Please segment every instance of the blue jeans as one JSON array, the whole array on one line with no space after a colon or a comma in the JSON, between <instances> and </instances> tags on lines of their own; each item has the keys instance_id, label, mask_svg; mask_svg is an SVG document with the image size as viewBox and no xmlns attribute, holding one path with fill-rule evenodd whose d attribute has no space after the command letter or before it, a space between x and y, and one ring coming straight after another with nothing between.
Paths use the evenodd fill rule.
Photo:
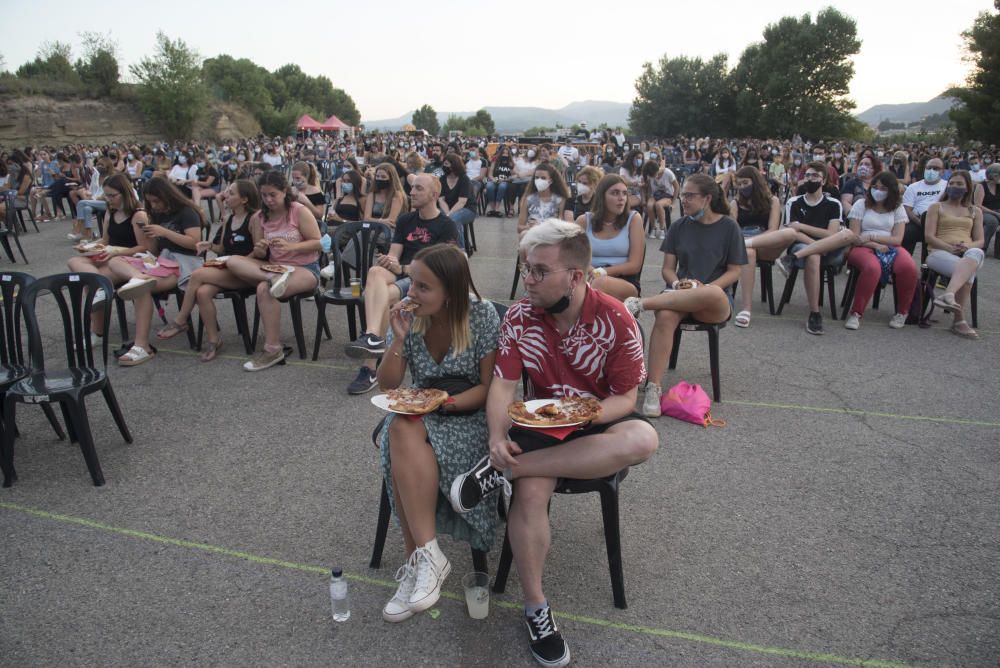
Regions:
<instances>
[{"instance_id":1,"label":"blue jeans","mask_svg":"<svg viewBox=\"0 0 1000 668\"><path fill-rule=\"evenodd\" d=\"M465 227L473 222L476 217L475 212L470 209L464 207L456 211L452 211L449 216L455 223L458 227L461 234L459 238L462 242L462 246L463 250L468 248L468 241L465 237Z\"/></svg>"},{"instance_id":2,"label":"blue jeans","mask_svg":"<svg viewBox=\"0 0 1000 668\"><path fill-rule=\"evenodd\" d=\"M487 204L491 204L496 207L505 200L509 185L509 181L489 181L486 185L486 192Z\"/></svg>"},{"instance_id":3,"label":"blue jeans","mask_svg":"<svg viewBox=\"0 0 1000 668\"><path fill-rule=\"evenodd\" d=\"M86 229L93 229L92 214L96 211L107 211L107 206L104 201L96 200L80 200L77 204L77 218L83 220Z\"/></svg>"}]
</instances>

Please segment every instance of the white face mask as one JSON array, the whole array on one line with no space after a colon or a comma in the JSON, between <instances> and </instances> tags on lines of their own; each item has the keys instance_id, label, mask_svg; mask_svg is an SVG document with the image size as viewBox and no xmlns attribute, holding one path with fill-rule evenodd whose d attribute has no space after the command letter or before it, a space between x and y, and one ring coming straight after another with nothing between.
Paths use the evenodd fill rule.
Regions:
<instances>
[{"instance_id":1,"label":"white face mask","mask_svg":"<svg viewBox=\"0 0 1000 668\"><path fill-rule=\"evenodd\" d=\"M873 199L877 202L881 202L887 199L888 195L889 194L887 190L875 189L871 189L870 193Z\"/></svg>"},{"instance_id":2,"label":"white face mask","mask_svg":"<svg viewBox=\"0 0 1000 668\"><path fill-rule=\"evenodd\" d=\"M534 150L530 150L528 151L527 152L527 158L530 160L534 158L536 154Z\"/></svg>"},{"instance_id":3,"label":"white face mask","mask_svg":"<svg viewBox=\"0 0 1000 668\"><path fill-rule=\"evenodd\" d=\"M549 180L544 178L535 178L534 182L536 190L540 192L543 192L548 190L551 184Z\"/></svg>"},{"instance_id":4,"label":"white face mask","mask_svg":"<svg viewBox=\"0 0 1000 668\"><path fill-rule=\"evenodd\" d=\"M576 187L578 195L585 195L591 192L590 187L585 184L581 183L577 183Z\"/></svg>"}]
</instances>

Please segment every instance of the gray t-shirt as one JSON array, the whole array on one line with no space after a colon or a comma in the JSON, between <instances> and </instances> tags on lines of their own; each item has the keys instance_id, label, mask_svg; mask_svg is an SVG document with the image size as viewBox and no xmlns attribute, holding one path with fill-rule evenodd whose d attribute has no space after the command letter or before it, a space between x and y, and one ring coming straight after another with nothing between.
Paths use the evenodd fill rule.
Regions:
<instances>
[{"instance_id":1,"label":"gray t-shirt","mask_svg":"<svg viewBox=\"0 0 1000 668\"><path fill-rule=\"evenodd\" d=\"M729 264L747 265L748 259L742 234L738 223L729 216L724 216L712 224L700 223L687 216L671 225L660 251L677 256L677 274L679 278L693 278L704 284L710 283L725 273Z\"/></svg>"}]
</instances>

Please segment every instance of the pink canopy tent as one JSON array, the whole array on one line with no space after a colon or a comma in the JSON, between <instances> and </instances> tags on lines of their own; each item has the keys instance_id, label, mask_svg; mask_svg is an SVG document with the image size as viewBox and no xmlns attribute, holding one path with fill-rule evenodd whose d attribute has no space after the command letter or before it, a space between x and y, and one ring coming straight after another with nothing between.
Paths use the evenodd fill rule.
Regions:
<instances>
[{"instance_id":1,"label":"pink canopy tent","mask_svg":"<svg viewBox=\"0 0 1000 668\"><path fill-rule=\"evenodd\" d=\"M306 113L298 119L296 126L299 130L311 130L315 131L325 129L325 127Z\"/></svg>"},{"instance_id":2,"label":"pink canopy tent","mask_svg":"<svg viewBox=\"0 0 1000 668\"><path fill-rule=\"evenodd\" d=\"M335 115L331 115L321 125L322 129L335 131L346 130L351 130L352 127L342 121Z\"/></svg>"}]
</instances>

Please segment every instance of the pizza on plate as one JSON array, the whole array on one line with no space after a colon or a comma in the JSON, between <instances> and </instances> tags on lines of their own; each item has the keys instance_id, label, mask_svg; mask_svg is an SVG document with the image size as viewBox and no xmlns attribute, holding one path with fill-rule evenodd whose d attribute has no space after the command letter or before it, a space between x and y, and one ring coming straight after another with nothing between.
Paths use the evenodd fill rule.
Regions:
<instances>
[{"instance_id":1,"label":"pizza on plate","mask_svg":"<svg viewBox=\"0 0 1000 668\"><path fill-rule=\"evenodd\" d=\"M398 388L385 392L389 402L389 409L396 412L415 414L423 414L432 412L438 409L449 397L447 391L430 388Z\"/></svg>"},{"instance_id":2,"label":"pizza on plate","mask_svg":"<svg viewBox=\"0 0 1000 668\"><path fill-rule=\"evenodd\" d=\"M212 267L221 268L226 266L226 261L217 258L213 259L206 260L203 264L203 266L208 267Z\"/></svg>"},{"instance_id":3,"label":"pizza on plate","mask_svg":"<svg viewBox=\"0 0 1000 668\"><path fill-rule=\"evenodd\" d=\"M288 268L282 265L274 264L266 264L261 266L261 269L266 272L274 273L279 274L287 273L289 271Z\"/></svg>"},{"instance_id":4,"label":"pizza on plate","mask_svg":"<svg viewBox=\"0 0 1000 668\"><path fill-rule=\"evenodd\" d=\"M563 397L544 404L533 411L529 409L523 401L517 401L508 406L508 414L514 422L524 425L546 427L569 426L589 422L600 416L602 409L600 402L596 399L587 397Z\"/></svg>"}]
</instances>

